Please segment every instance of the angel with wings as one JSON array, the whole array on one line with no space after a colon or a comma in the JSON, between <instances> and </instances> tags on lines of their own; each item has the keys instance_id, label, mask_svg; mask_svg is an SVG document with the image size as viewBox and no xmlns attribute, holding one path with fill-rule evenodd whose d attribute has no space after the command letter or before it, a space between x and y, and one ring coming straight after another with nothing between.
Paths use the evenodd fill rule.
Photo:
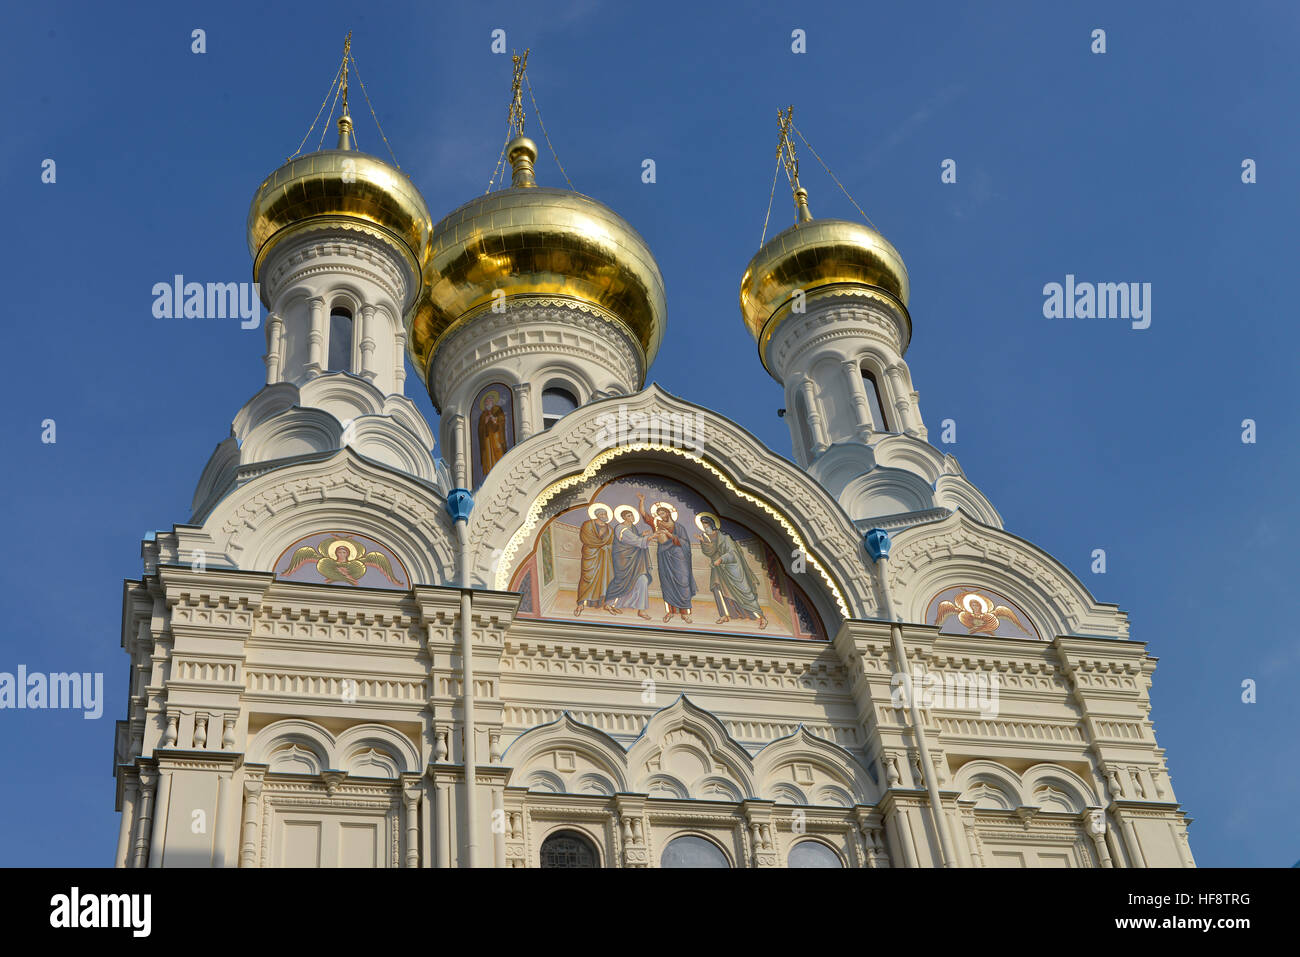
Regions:
<instances>
[{"instance_id":1,"label":"angel with wings","mask_svg":"<svg viewBox=\"0 0 1300 957\"><path fill-rule=\"evenodd\" d=\"M1032 633L1028 627L1017 617L1015 611L1006 605L996 603L987 597L976 592L964 591L955 595L955 600L944 600L939 603L936 618L933 624L940 625L950 616L956 615L961 624L968 629L968 634L995 634L1004 619L1013 622L1026 633Z\"/></svg>"},{"instance_id":2,"label":"angel with wings","mask_svg":"<svg viewBox=\"0 0 1300 957\"><path fill-rule=\"evenodd\" d=\"M318 546L305 545L297 549L289 559L288 566L280 575L289 575L308 562L315 561L317 570L328 582L345 582L357 586L371 567L376 568L394 585L402 586L402 582L396 578L389 558L379 551L367 550L355 541L340 537L326 539Z\"/></svg>"}]
</instances>

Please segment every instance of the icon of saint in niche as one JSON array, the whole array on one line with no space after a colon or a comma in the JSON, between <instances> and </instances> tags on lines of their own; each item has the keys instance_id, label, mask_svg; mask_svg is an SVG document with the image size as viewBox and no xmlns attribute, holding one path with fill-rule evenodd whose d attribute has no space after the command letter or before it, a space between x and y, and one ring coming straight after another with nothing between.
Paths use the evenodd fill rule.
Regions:
<instances>
[{"instance_id":1,"label":"icon of saint in niche","mask_svg":"<svg viewBox=\"0 0 1300 957\"><path fill-rule=\"evenodd\" d=\"M707 512L696 515L695 522L701 532L700 549L710 563L710 590L714 597L719 615L715 623L728 622L733 616L757 620L759 629L765 629L768 623L759 603L757 583L741 550L730 536L721 530L717 516Z\"/></svg>"},{"instance_id":2,"label":"icon of saint in niche","mask_svg":"<svg viewBox=\"0 0 1300 957\"><path fill-rule=\"evenodd\" d=\"M579 527L579 540L581 548L580 578L574 615L579 617L585 607L598 606L611 611L607 603L607 592L613 576L612 544L614 539L615 529L610 520L611 514L610 508L602 503L595 503L588 508L589 518Z\"/></svg>"},{"instance_id":3,"label":"icon of saint in niche","mask_svg":"<svg viewBox=\"0 0 1300 957\"><path fill-rule=\"evenodd\" d=\"M677 521L677 509L666 502L658 502L646 511L644 494L638 492L637 496L642 519L653 528L652 538L657 544L657 562L660 575L660 588L667 610L663 620L667 622L676 614L686 623L691 623L692 599L697 590L691 563L691 543L684 526Z\"/></svg>"},{"instance_id":4,"label":"icon of saint in niche","mask_svg":"<svg viewBox=\"0 0 1300 957\"><path fill-rule=\"evenodd\" d=\"M484 475L502 458L507 450L506 415L500 404L501 397L499 392L492 390L485 394L480 403L480 414L478 422L478 432L481 468Z\"/></svg>"},{"instance_id":5,"label":"icon of saint in niche","mask_svg":"<svg viewBox=\"0 0 1300 957\"><path fill-rule=\"evenodd\" d=\"M630 506L619 506L614 512L620 523L615 530L611 547L613 576L605 595L605 610L618 615L625 608L635 609L637 617L648 620L651 616L647 613L651 575L649 560L649 547L653 534L641 532L638 526L638 511Z\"/></svg>"}]
</instances>

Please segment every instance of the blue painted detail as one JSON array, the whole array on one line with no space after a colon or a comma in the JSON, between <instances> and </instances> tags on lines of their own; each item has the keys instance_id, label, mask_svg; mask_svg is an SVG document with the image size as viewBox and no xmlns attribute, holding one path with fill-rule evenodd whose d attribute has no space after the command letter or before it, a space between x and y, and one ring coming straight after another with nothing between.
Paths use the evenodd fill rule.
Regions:
<instances>
[{"instance_id":1,"label":"blue painted detail","mask_svg":"<svg viewBox=\"0 0 1300 957\"><path fill-rule=\"evenodd\" d=\"M454 522L467 521L475 503L469 490L461 488L455 488L448 493L446 503L446 509Z\"/></svg>"},{"instance_id":2,"label":"blue painted detail","mask_svg":"<svg viewBox=\"0 0 1300 957\"><path fill-rule=\"evenodd\" d=\"M874 562L878 562L882 557L887 558L891 547L891 540L889 535L885 530L878 528L873 528L866 533L864 537L868 553Z\"/></svg>"}]
</instances>

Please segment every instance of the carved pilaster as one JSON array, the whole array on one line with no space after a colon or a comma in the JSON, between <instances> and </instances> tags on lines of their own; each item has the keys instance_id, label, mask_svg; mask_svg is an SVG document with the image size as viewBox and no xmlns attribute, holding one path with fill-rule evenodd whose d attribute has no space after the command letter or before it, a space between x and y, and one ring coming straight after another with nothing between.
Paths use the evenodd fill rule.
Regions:
<instances>
[{"instance_id":1,"label":"carved pilaster","mask_svg":"<svg viewBox=\"0 0 1300 957\"><path fill-rule=\"evenodd\" d=\"M247 767L244 783L243 839L239 866L247 868L257 867L259 863L259 842L263 813L263 775L266 769Z\"/></svg>"},{"instance_id":2,"label":"carved pilaster","mask_svg":"<svg viewBox=\"0 0 1300 957\"><path fill-rule=\"evenodd\" d=\"M405 834L405 867L410 868L419 867L419 804L423 791L420 775L403 775L403 795Z\"/></svg>"},{"instance_id":3,"label":"carved pilaster","mask_svg":"<svg viewBox=\"0 0 1300 957\"><path fill-rule=\"evenodd\" d=\"M1110 868L1114 867L1106 842L1107 823L1104 809L1090 808L1084 811L1081 816L1082 821L1093 843L1095 851L1101 867Z\"/></svg>"}]
</instances>

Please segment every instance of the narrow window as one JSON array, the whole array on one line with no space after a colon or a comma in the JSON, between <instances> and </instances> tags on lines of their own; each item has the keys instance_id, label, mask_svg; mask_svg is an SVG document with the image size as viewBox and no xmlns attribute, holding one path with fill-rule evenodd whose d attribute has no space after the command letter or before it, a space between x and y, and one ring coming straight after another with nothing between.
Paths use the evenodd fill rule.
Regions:
<instances>
[{"instance_id":1,"label":"narrow window","mask_svg":"<svg viewBox=\"0 0 1300 957\"><path fill-rule=\"evenodd\" d=\"M543 417L543 429L549 429L565 415L577 408L578 404L577 399L567 389L556 386L552 386L543 390L542 397Z\"/></svg>"},{"instance_id":2,"label":"narrow window","mask_svg":"<svg viewBox=\"0 0 1300 957\"><path fill-rule=\"evenodd\" d=\"M351 371L353 332L353 315L346 307L336 307L331 310L329 326L327 371Z\"/></svg>"},{"instance_id":3,"label":"narrow window","mask_svg":"<svg viewBox=\"0 0 1300 957\"><path fill-rule=\"evenodd\" d=\"M876 431L889 431L888 422L886 418L877 381L873 373L864 367L861 372L865 391L867 396L872 422L872 428Z\"/></svg>"}]
</instances>

